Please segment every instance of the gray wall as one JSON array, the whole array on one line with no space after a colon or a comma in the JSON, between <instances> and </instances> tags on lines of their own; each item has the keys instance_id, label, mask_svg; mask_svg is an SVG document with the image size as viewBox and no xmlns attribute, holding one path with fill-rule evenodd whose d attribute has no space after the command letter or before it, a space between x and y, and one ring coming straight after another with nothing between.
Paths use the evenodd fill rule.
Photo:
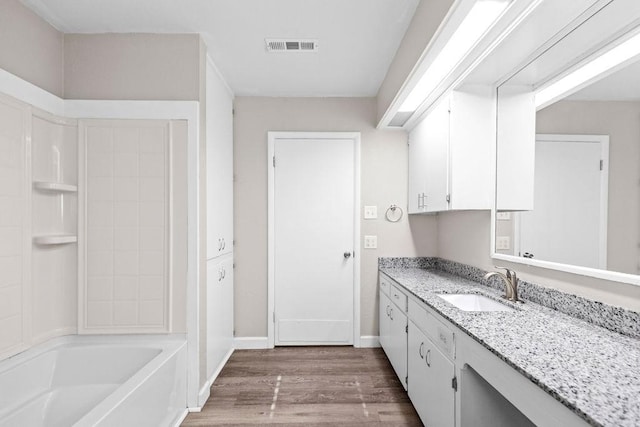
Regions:
<instances>
[{"instance_id":1,"label":"gray wall","mask_svg":"<svg viewBox=\"0 0 640 427\"><path fill-rule=\"evenodd\" d=\"M62 98L64 92L63 61L64 38L62 34L23 5L17 0L0 0L0 68L5 70L41 88Z\"/></svg>"},{"instance_id":2,"label":"gray wall","mask_svg":"<svg viewBox=\"0 0 640 427\"><path fill-rule=\"evenodd\" d=\"M378 205L378 220L362 220L361 234L377 234L379 250L361 250L361 336L378 335L377 304L377 257L382 256L432 256L436 254L436 216L404 217L400 223L390 223L382 219L386 208L392 204L407 207L407 134L403 131L375 129L376 115L376 98L282 98L238 97L235 101L234 142L234 161L235 181L234 194L235 224L235 321L236 337L265 337L267 333L267 131L361 131L361 205Z\"/></svg>"},{"instance_id":3,"label":"gray wall","mask_svg":"<svg viewBox=\"0 0 640 427\"><path fill-rule=\"evenodd\" d=\"M64 39L64 98L71 99L173 100L200 100L200 64L201 42L199 34L65 34Z\"/></svg>"}]
</instances>

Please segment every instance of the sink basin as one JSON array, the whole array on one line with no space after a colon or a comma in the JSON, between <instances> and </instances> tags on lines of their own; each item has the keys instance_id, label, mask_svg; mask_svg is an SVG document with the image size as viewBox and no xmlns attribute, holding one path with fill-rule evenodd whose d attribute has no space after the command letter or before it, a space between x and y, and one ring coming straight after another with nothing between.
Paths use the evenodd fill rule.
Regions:
<instances>
[{"instance_id":1,"label":"sink basin","mask_svg":"<svg viewBox=\"0 0 640 427\"><path fill-rule=\"evenodd\" d=\"M438 296L458 308L464 311L489 312L502 311L506 312L515 311L514 309L506 305L485 296L476 294L438 294Z\"/></svg>"}]
</instances>

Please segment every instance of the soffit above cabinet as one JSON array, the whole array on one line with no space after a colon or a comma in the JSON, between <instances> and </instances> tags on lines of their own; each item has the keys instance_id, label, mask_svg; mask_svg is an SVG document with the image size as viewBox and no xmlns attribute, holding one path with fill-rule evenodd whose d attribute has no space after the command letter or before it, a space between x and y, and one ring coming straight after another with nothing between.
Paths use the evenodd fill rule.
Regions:
<instances>
[{"instance_id":1,"label":"soffit above cabinet","mask_svg":"<svg viewBox=\"0 0 640 427\"><path fill-rule=\"evenodd\" d=\"M526 66L531 60L545 51L560 39L570 36L571 31L588 17L609 4L613 0L576 0L569 2L562 0L511 0L507 9L481 37L473 47L449 72L429 95L425 94L423 103L414 111L409 113L400 111L401 105L438 52L438 47L444 44L441 38L451 37L460 21L456 8L464 10L465 4L480 0L458 0L428 46L378 126L401 126L407 129L413 128L432 107L440 96L450 90L465 85L485 85L493 87L501 83ZM539 74L545 71L537 69L530 72ZM587 43L586 39L578 42Z\"/></svg>"},{"instance_id":2,"label":"soffit above cabinet","mask_svg":"<svg viewBox=\"0 0 640 427\"><path fill-rule=\"evenodd\" d=\"M343 97L376 95L416 9L419 0L202 0L93 0L89 1L67 0L20 0L61 31L67 33L200 33L208 46L209 52L226 80L237 96L338 96ZM269 53L264 39L311 39L318 42L316 52Z\"/></svg>"}]
</instances>

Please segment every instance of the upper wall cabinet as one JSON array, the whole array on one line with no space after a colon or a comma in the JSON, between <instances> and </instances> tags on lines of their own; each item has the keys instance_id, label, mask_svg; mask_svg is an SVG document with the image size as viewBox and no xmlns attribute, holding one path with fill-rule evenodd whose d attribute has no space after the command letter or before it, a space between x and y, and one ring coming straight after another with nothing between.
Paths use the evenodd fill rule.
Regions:
<instances>
[{"instance_id":1,"label":"upper wall cabinet","mask_svg":"<svg viewBox=\"0 0 640 427\"><path fill-rule=\"evenodd\" d=\"M207 89L206 136L207 144L206 148L207 190L207 259L211 259L233 252L233 119L232 115L233 103L232 96L216 74L212 66L207 65Z\"/></svg>"},{"instance_id":2,"label":"upper wall cabinet","mask_svg":"<svg viewBox=\"0 0 640 427\"><path fill-rule=\"evenodd\" d=\"M493 111L494 99L493 91L488 86L466 86L445 96L409 134L409 203L408 210L409 214L437 212L452 210L467 210L490 209L492 203L491 180L492 174L491 159L495 120Z\"/></svg>"}]
</instances>

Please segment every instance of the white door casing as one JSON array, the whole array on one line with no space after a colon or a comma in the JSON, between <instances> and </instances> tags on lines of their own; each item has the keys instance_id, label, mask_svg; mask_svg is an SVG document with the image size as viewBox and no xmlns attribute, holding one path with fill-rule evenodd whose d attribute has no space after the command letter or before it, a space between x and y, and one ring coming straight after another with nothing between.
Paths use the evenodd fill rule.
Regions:
<instances>
[{"instance_id":1,"label":"white door casing","mask_svg":"<svg viewBox=\"0 0 640 427\"><path fill-rule=\"evenodd\" d=\"M269 132L268 144L269 188L269 216L268 335L270 348L276 345L359 344L359 307L359 234L359 133L305 132Z\"/></svg>"},{"instance_id":2,"label":"white door casing","mask_svg":"<svg viewBox=\"0 0 640 427\"><path fill-rule=\"evenodd\" d=\"M606 269L607 261L608 145L608 136L594 135L545 135L536 135L535 187L534 192L534 210L521 213L516 223L518 242L516 247L521 255L528 251L537 259L594 268Z\"/></svg>"}]
</instances>

